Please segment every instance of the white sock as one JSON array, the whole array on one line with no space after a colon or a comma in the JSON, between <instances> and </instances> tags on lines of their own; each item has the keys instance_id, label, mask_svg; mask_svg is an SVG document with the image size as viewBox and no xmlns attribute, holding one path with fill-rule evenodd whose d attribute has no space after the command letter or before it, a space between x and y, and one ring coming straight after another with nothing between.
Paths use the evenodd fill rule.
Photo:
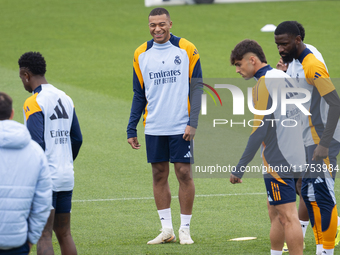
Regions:
<instances>
[{"instance_id":1,"label":"white sock","mask_svg":"<svg viewBox=\"0 0 340 255\"><path fill-rule=\"evenodd\" d=\"M333 255L334 253L334 249L323 249L322 254L323 255L323 254L328 255Z\"/></svg>"},{"instance_id":2,"label":"white sock","mask_svg":"<svg viewBox=\"0 0 340 255\"><path fill-rule=\"evenodd\" d=\"M340 223L340 217L338 215L338 224L337 224L339 227Z\"/></svg>"},{"instance_id":3,"label":"white sock","mask_svg":"<svg viewBox=\"0 0 340 255\"><path fill-rule=\"evenodd\" d=\"M303 234L303 238L305 238L306 231L309 224L309 221L304 221L300 220L300 224L302 228Z\"/></svg>"},{"instance_id":4,"label":"white sock","mask_svg":"<svg viewBox=\"0 0 340 255\"><path fill-rule=\"evenodd\" d=\"M323 247L323 245L322 244L318 244L317 246L316 244L316 255L322 255Z\"/></svg>"},{"instance_id":5,"label":"white sock","mask_svg":"<svg viewBox=\"0 0 340 255\"><path fill-rule=\"evenodd\" d=\"M180 228L190 228L190 223L192 215L186 215L182 214L180 215L181 219L181 224Z\"/></svg>"},{"instance_id":6,"label":"white sock","mask_svg":"<svg viewBox=\"0 0 340 255\"><path fill-rule=\"evenodd\" d=\"M282 251L273 250L272 249L270 254L273 255L282 255Z\"/></svg>"},{"instance_id":7,"label":"white sock","mask_svg":"<svg viewBox=\"0 0 340 255\"><path fill-rule=\"evenodd\" d=\"M168 209L158 210L159 217L162 225L163 230L165 228L169 228L173 229L172 222L171 214L171 210L170 208L166 208Z\"/></svg>"}]
</instances>

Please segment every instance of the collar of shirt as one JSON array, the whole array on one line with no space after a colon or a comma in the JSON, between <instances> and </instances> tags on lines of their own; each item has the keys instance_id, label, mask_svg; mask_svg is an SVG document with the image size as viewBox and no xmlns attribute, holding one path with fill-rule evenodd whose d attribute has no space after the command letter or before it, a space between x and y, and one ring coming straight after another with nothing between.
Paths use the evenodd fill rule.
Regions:
<instances>
[{"instance_id":1,"label":"collar of shirt","mask_svg":"<svg viewBox=\"0 0 340 255\"><path fill-rule=\"evenodd\" d=\"M153 46L155 49L164 50L165 50L172 46L172 44L169 39L168 41L162 44L159 44L155 42L153 42Z\"/></svg>"},{"instance_id":2,"label":"collar of shirt","mask_svg":"<svg viewBox=\"0 0 340 255\"><path fill-rule=\"evenodd\" d=\"M258 79L266 74L266 72L273 69L270 65L267 65L261 68L256 72L254 76L255 80L259 80Z\"/></svg>"},{"instance_id":3,"label":"collar of shirt","mask_svg":"<svg viewBox=\"0 0 340 255\"><path fill-rule=\"evenodd\" d=\"M42 90L42 85L39 85L38 87L33 90L33 94L38 93Z\"/></svg>"},{"instance_id":4,"label":"collar of shirt","mask_svg":"<svg viewBox=\"0 0 340 255\"><path fill-rule=\"evenodd\" d=\"M299 62L302 63L304 59L308 54L313 53L306 47L303 51L298 58Z\"/></svg>"}]
</instances>

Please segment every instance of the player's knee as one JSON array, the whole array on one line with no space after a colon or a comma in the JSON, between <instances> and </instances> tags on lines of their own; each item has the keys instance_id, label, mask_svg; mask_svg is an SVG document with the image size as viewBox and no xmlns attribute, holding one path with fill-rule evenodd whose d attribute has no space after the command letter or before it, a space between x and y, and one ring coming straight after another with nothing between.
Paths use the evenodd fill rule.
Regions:
<instances>
[{"instance_id":1,"label":"player's knee","mask_svg":"<svg viewBox=\"0 0 340 255\"><path fill-rule=\"evenodd\" d=\"M181 182L185 182L183 183L190 182L192 181L192 174L190 170L190 168L188 168L182 167L184 168L179 168L177 171L177 177L180 183Z\"/></svg>"},{"instance_id":2,"label":"player's knee","mask_svg":"<svg viewBox=\"0 0 340 255\"><path fill-rule=\"evenodd\" d=\"M298 223L298 218L296 214L286 213L280 213L279 216L279 220L283 227L289 226L295 223L298 224L299 222Z\"/></svg>"},{"instance_id":3,"label":"player's knee","mask_svg":"<svg viewBox=\"0 0 340 255\"><path fill-rule=\"evenodd\" d=\"M288 223L289 225L289 223L288 219L284 216L283 215L279 215L279 217L278 217L280 222L283 227L287 226Z\"/></svg>"},{"instance_id":4,"label":"player's knee","mask_svg":"<svg viewBox=\"0 0 340 255\"><path fill-rule=\"evenodd\" d=\"M164 171L159 171L155 170L157 171L153 171L153 181L155 184L159 184L166 183L168 178L168 173L167 173Z\"/></svg>"},{"instance_id":5,"label":"player's knee","mask_svg":"<svg viewBox=\"0 0 340 255\"><path fill-rule=\"evenodd\" d=\"M167 175L169 172L169 163L167 162L160 162L158 163L154 163L150 164L152 165L152 170L153 174L157 174L158 175L162 174Z\"/></svg>"},{"instance_id":6,"label":"player's knee","mask_svg":"<svg viewBox=\"0 0 340 255\"><path fill-rule=\"evenodd\" d=\"M71 233L69 229L60 229L62 230L57 231L59 230L55 231L56 236L59 241L64 240L66 240L68 238L72 238L71 235Z\"/></svg>"}]
</instances>

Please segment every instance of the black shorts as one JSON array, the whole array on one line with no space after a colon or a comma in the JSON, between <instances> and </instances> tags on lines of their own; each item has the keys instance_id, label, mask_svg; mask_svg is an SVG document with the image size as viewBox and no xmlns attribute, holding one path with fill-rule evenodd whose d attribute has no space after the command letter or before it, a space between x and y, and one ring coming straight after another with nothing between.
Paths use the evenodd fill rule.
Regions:
<instances>
[{"instance_id":1,"label":"black shorts","mask_svg":"<svg viewBox=\"0 0 340 255\"><path fill-rule=\"evenodd\" d=\"M53 197L52 206L54 207L55 211L56 214L61 213L70 213L71 211L71 202L72 198L73 190L69 191L63 191L57 192L53 191Z\"/></svg>"},{"instance_id":2,"label":"black shorts","mask_svg":"<svg viewBox=\"0 0 340 255\"><path fill-rule=\"evenodd\" d=\"M190 147L190 141L183 140L183 134L179 135L161 136L145 135L145 137L148 163L168 162L175 163L179 162L182 163L193 163L193 148Z\"/></svg>"},{"instance_id":3,"label":"black shorts","mask_svg":"<svg viewBox=\"0 0 340 255\"><path fill-rule=\"evenodd\" d=\"M277 205L289 203L297 201L296 200L296 194L294 178L287 178L277 179L268 175L264 179L266 187L268 199L270 205Z\"/></svg>"}]
</instances>

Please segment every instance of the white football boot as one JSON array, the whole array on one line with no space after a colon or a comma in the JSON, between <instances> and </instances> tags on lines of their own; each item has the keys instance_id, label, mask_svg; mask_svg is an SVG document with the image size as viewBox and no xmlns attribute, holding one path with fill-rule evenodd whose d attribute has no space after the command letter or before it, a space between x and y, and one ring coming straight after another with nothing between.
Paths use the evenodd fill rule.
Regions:
<instances>
[{"instance_id":1,"label":"white football boot","mask_svg":"<svg viewBox=\"0 0 340 255\"><path fill-rule=\"evenodd\" d=\"M194 242L191 238L190 233L190 229L188 228L183 228L179 229L179 236L180 244L193 244Z\"/></svg>"},{"instance_id":2,"label":"white football boot","mask_svg":"<svg viewBox=\"0 0 340 255\"><path fill-rule=\"evenodd\" d=\"M161 233L154 239L146 243L148 244L158 244L171 243L176 242L176 237L172 228L163 228L165 229L161 229Z\"/></svg>"}]
</instances>

